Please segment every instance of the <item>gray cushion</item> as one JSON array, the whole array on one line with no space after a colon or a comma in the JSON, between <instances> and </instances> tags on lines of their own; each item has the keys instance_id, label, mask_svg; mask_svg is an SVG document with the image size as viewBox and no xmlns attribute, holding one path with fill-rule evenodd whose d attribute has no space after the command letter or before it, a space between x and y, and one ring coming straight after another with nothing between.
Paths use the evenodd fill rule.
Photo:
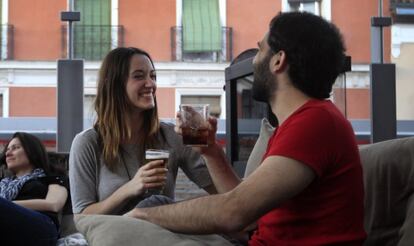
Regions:
<instances>
[{"instance_id":1,"label":"gray cushion","mask_svg":"<svg viewBox=\"0 0 414 246\"><path fill-rule=\"evenodd\" d=\"M175 233L172 232L149 222L128 217L111 215L77 215L75 218L76 227L86 238L90 246L112 246L116 245L129 246L146 246L150 245L165 246L223 246L231 246L231 243L226 240L222 237L218 235L190 235Z\"/></svg>"},{"instance_id":2,"label":"gray cushion","mask_svg":"<svg viewBox=\"0 0 414 246\"><path fill-rule=\"evenodd\" d=\"M359 147L364 174L365 198L365 228L369 236L364 245L414 245L414 204L413 200L414 174L414 137L408 138L396 139Z\"/></svg>"},{"instance_id":3,"label":"gray cushion","mask_svg":"<svg viewBox=\"0 0 414 246\"><path fill-rule=\"evenodd\" d=\"M262 161L263 156L266 150L269 138L270 138L273 133L274 129L266 118L263 118L261 124L260 132L257 140L248 159L245 170L244 177L248 176L259 166Z\"/></svg>"}]
</instances>

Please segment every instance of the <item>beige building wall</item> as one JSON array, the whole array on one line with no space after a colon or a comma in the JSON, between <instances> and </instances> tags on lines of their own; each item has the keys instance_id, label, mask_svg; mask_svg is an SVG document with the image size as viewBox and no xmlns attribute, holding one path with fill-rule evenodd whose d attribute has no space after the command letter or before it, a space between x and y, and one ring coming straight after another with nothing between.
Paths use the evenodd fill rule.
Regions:
<instances>
[{"instance_id":1,"label":"beige building wall","mask_svg":"<svg viewBox=\"0 0 414 246\"><path fill-rule=\"evenodd\" d=\"M414 53L414 43L403 43L400 47L400 53L398 57L392 57L392 62L396 64L396 86L397 108L397 120L414 120L414 61L413 57Z\"/></svg>"}]
</instances>

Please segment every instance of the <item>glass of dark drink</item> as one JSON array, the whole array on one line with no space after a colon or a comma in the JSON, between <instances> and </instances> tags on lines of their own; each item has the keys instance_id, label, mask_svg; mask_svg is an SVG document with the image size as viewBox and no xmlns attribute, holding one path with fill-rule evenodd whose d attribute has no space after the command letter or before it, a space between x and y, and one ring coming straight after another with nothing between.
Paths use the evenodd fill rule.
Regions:
<instances>
[{"instance_id":1,"label":"glass of dark drink","mask_svg":"<svg viewBox=\"0 0 414 246\"><path fill-rule=\"evenodd\" d=\"M167 167L169 156L169 152L168 150L156 149L147 149L145 152L145 162L147 163L151 161L158 160L163 160L163 167ZM148 189L147 193L149 193L146 195L155 195L155 194L159 195L163 193L164 189L163 185L162 187Z\"/></svg>"},{"instance_id":2,"label":"glass of dark drink","mask_svg":"<svg viewBox=\"0 0 414 246\"><path fill-rule=\"evenodd\" d=\"M180 106L181 122L182 120L181 126L183 141L184 145L195 146L208 146L208 126L207 119L209 114L208 109L209 111L209 104L182 104Z\"/></svg>"}]
</instances>

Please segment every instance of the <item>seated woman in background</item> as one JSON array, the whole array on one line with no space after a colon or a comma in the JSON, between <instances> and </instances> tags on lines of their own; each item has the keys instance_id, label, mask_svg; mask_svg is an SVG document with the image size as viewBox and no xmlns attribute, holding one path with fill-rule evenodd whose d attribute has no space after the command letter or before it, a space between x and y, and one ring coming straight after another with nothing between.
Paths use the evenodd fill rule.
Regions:
<instances>
[{"instance_id":1,"label":"seated woman in background","mask_svg":"<svg viewBox=\"0 0 414 246\"><path fill-rule=\"evenodd\" d=\"M47 153L44 146L40 140L33 135L17 131L6 145L1 156L1 165L6 163L8 171L13 175L0 180L0 217L1 245L24 245L43 246L56 245L59 230L58 213L63 207L66 201L68 194L67 190L64 185L64 178L51 170L49 165Z\"/></svg>"}]
</instances>

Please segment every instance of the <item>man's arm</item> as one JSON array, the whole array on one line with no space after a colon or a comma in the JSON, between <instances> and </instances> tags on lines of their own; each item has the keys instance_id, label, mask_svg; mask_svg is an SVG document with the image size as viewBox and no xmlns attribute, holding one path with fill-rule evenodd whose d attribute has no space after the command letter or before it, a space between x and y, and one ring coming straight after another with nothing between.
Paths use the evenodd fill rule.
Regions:
<instances>
[{"instance_id":1,"label":"man's arm","mask_svg":"<svg viewBox=\"0 0 414 246\"><path fill-rule=\"evenodd\" d=\"M208 153L204 152L203 157L206 161L207 167L209 171L211 177L218 193L224 193L229 191L235 188L241 181L233 169L228 163L224 152L221 146L215 143L208 147L209 151Z\"/></svg>"},{"instance_id":2,"label":"man's arm","mask_svg":"<svg viewBox=\"0 0 414 246\"><path fill-rule=\"evenodd\" d=\"M151 208L135 209L125 215L146 220L171 230L184 233L205 233L230 232L239 231L285 201L294 196L306 188L314 179L315 175L311 168L302 163L289 158L278 156L272 156L265 159L263 163L250 176L234 189L224 194L214 195L199 198L174 204Z\"/></svg>"}]
</instances>

